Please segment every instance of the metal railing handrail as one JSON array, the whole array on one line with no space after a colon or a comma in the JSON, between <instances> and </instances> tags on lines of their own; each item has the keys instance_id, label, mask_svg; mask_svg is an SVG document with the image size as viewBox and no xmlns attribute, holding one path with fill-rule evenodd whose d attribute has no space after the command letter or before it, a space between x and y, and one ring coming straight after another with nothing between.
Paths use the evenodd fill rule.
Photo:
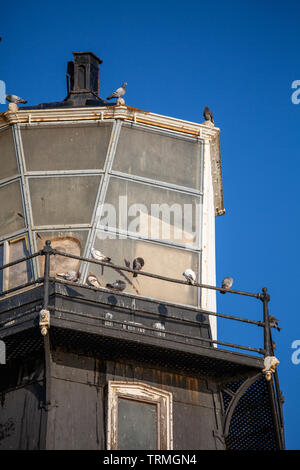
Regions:
<instances>
[{"instance_id":1,"label":"metal railing handrail","mask_svg":"<svg viewBox=\"0 0 300 470\"><path fill-rule=\"evenodd\" d=\"M262 293L254 293L229 289L225 289L221 287L198 283L191 284L187 281L167 277L156 274L143 271L137 271L126 266L121 266L106 262L62 252L51 247L51 243L48 239L43 249L30 255L0 266L0 273L5 269L30 260L41 255L45 258L44 269L44 276L15 287L0 292L0 298L6 295L32 285L37 284L43 284L42 305L35 306L30 310L23 312L18 316L24 319L20 322L26 323L25 314L40 309L40 328L41 326L41 318L48 312L50 322L50 311L58 311L75 314L79 316L86 316L86 314L70 311L55 306L49 305L50 295L50 282L54 280L61 283L74 284L67 281L50 277L50 257L56 255L76 259L83 262L91 263L117 270L127 272L160 280L198 288L209 289L217 291L247 296L261 300L263 304L263 320L259 321L251 320L230 315L208 311L195 307L182 306L187 310L199 313L238 321L263 327L264 331L264 345L263 349L239 345L223 341L200 337L190 336L179 332L166 330L161 330L144 325L136 325L137 328L144 328L147 337L153 332L158 333L162 340L168 339L173 336L175 342L187 344L187 340L195 340L212 345L218 345L257 353L266 358L274 356L273 344L271 332L271 328L276 326L270 324L270 319L268 307L270 296L266 288L262 288ZM272 413L274 416L279 413L279 438L284 444L283 424L282 401L281 392L279 386L277 370L267 371L264 369L268 383L269 389L273 397L273 404ZM109 327L116 330L120 324L124 325L124 321L113 319L107 319L101 316L100 320L109 322L114 325ZM4 322L0 322L0 328L10 328L9 322L16 319L15 315L10 318L6 318ZM170 321L181 321L199 325L199 322L189 319L183 319L171 316ZM45 344L49 343L49 335L47 335L47 328L51 325L49 324L43 333L44 325L41 331L45 339ZM76 285L86 288L97 290L104 289L101 285L100 289L80 283ZM274 376L274 382L270 382L270 371ZM140 307L135 309L139 314L144 312ZM82 323L79 319L71 318L71 321ZM121 308L130 309L128 305ZM99 318L89 315L87 316L99 319ZM152 315L157 315L154 311ZM106 287L105 290L111 290ZM150 312L146 312L149 316Z\"/></svg>"},{"instance_id":2,"label":"metal railing handrail","mask_svg":"<svg viewBox=\"0 0 300 470\"><path fill-rule=\"evenodd\" d=\"M38 256L45 256L44 277L4 291L0 292L1 296L38 283L43 283L44 287L43 304L43 309L48 309L49 299L50 265L50 256L56 255L79 260L88 263L92 263L125 272L136 273L140 276L144 276L164 281L185 285L192 287L210 289L218 291L246 296L259 299L263 302L263 321L257 321L244 319L230 315L217 313L196 308L192 308L193 311L197 311L204 314L247 323L255 324L264 328L264 349L249 348L266 356L273 356L271 330L268 308L270 297L266 288L262 288L262 293L254 293L229 289L200 283L196 283L191 284L187 281L168 277L143 271L138 271L131 268L97 260L93 258L88 258L60 251L51 247L51 241L47 240L43 249L30 255L1 266L0 269L1 270L32 259ZM238 345L232 345L232 347L247 349L250 347L242 347ZM224 342L219 342L215 340L210 340L210 342L225 344ZM83 287L89 287L82 284Z\"/></svg>"},{"instance_id":3,"label":"metal railing handrail","mask_svg":"<svg viewBox=\"0 0 300 470\"><path fill-rule=\"evenodd\" d=\"M172 278L144 271L138 271L128 267L100 261L92 258L88 258L59 251L59 250L52 249L52 253L57 255L71 258L76 259L87 262L109 267L123 271L133 273L137 273L140 277L140 275L149 277L169 282L192 286L194 287L210 289L214 290L219 291L248 296L256 298L260 298L262 294L235 290L231 289L226 289L219 287L195 282L191 284L187 281L182 280L180 279Z\"/></svg>"},{"instance_id":4,"label":"metal railing handrail","mask_svg":"<svg viewBox=\"0 0 300 470\"><path fill-rule=\"evenodd\" d=\"M15 265L23 262L28 261L38 256L40 256L43 254L43 250L40 250L40 251L22 258L18 259L0 266L0 271Z\"/></svg>"}]
</instances>

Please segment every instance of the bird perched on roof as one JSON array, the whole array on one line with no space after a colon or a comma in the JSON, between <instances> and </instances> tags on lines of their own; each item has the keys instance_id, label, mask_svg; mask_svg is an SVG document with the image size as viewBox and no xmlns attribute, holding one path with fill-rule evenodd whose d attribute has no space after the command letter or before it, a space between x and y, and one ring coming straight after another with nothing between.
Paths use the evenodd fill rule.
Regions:
<instances>
[{"instance_id":1,"label":"bird perched on roof","mask_svg":"<svg viewBox=\"0 0 300 470\"><path fill-rule=\"evenodd\" d=\"M213 115L209 108L208 107L207 105L206 107L205 105L203 114L205 121L209 121L213 123L214 125L214 120Z\"/></svg>"},{"instance_id":2,"label":"bird perched on roof","mask_svg":"<svg viewBox=\"0 0 300 470\"><path fill-rule=\"evenodd\" d=\"M23 103L23 104L27 103L27 101L15 95L14 95L8 94L10 95L4 95L6 96L6 100L9 102L8 109L13 112L18 112L18 107L17 103Z\"/></svg>"},{"instance_id":3,"label":"bird perched on roof","mask_svg":"<svg viewBox=\"0 0 300 470\"><path fill-rule=\"evenodd\" d=\"M106 287L110 289L116 290L121 292L122 291L126 288L126 283L124 281L120 280L116 280L114 283L110 283L106 284Z\"/></svg>"},{"instance_id":4,"label":"bird perched on roof","mask_svg":"<svg viewBox=\"0 0 300 470\"><path fill-rule=\"evenodd\" d=\"M79 271L71 270L66 273L56 273L57 276L62 278L68 281L75 282L79 281L80 273Z\"/></svg>"},{"instance_id":5,"label":"bird perched on roof","mask_svg":"<svg viewBox=\"0 0 300 470\"><path fill-rule=\"evenodd\" d=\"M89 273L88 277L87 278L87 284L94 287L98 288L102 286L101 285L94 273Z\"/></svg>"},{"instance_id":6,"label":"bird perched on roof","mask_svg":"<svg viewBox=\"0 0 300 470\"><path fill-rule=\"evenodd\" d=\"M141 270L144 265L144 259L140 257L138 257L134 259L133 264L133 270L137 270L137 271ZM137 273L135 273L134 272L133 277L137 277Z\"/></svg>"},{"instance_id":7,"label":"bird perched on roof","mask_svg":"<svg viewBox=\"0 0 300 470\"><path fill-rule=\"evenodd\" d=\"M127 82L124 82L121 87L116 90L110 95L107 98L107 100L109 100L113 98L117 98L117 104L125 104L125 101L121 98L125 95L126 91Z\"/></svg>"},{"instance_id":8,"label":"bird perched on roof","mask_svg":"<svg viewBox=\"0 0 300 470\"><path fill-rule=\"evenodd\" d=\"M26 104L27 102L27 100L25 100L15 95L11 94L7 94L6 96L6 100L10 103L21 103Z\"/></svg>"},{"instance_id":9,"label":"bird perched on roof","mask_svg":"<svg viewBox=\"0 0 300 470\"><path fill-rule=\"evenodd\" d=\"M190 284L194 285L194 284L196 280L196 275L194 271L190 269L186 269L182 274Z\"/></svg>"},{"instance_id":10,"label":"bird perched on roof","mask_svg":"<svg viewBox=\"0 0 300 470\"><path fill-rule=\"evenodd\" d=\"M91 250L91 254L92 258L96 259L96 260L109 263L111 260L111 258L106 256L98 250L97 250L93 248Z\"/></svg>"},{"instance_id":11,"label":"bird perched on roof","mask_svg":"<svg viewBox=\"0 0 300 470\"><path fill-rule=\"evenodd\" d=\"M230 277L225 277L222 282L222 288L225 289L230 289L232 287L233 283L233 279ZM221 294L225 294L227 292L220 291Z\"/></svg>"}]
</instances>

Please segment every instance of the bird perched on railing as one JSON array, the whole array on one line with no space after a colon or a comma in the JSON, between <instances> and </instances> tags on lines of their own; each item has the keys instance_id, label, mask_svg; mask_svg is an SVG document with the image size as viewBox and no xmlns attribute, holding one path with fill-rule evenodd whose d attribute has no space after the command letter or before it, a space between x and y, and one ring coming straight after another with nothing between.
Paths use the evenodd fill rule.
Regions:
<instances>
[{"instance_id":1,"label":"bird perched on railing","mask_svg":"<svg viewBox=\"0 0 300 470\"><path fill-rule=\"evenodd\" d=\"M121 98L125 95L126 91L127 82L124 82L121 87L116 90L110 95L107 98L107 100L109 100L113 98L117 98L117 104L125 104L125 102L123 98Z\"/></svg>"},{"instance_id":2,"label":"bird perched on railing","mask_svg":"<svg viewBox=\"0 0 300 470\"><path fill-rule=\"evenodd\" d=\"M138 257L134 259L133 264L133 270L137 270L137 271L141 270L144 265L144 259L140 257ZM134 272L133 277L137 277L138 274Z\"/></svg>"},{"instance_id":3,"label":"bird perched on railing","mask_svg":"<svg viewBox=\"0 0 300 470\"><path fill-rule=\"evenodd\" d=\"M91 254L92 258L96 259L96 260L109 263L112 260L110 259L112 258L108 257L102 253L100 251L93 248L91 250Z\"/></svg>"},{"instance_id":4,"label":"bird perched on railing","mask_svg":"<svg viewBox=\"0 0 300 470\"><path fill-rule=\"evenodd\" d=\"M56 273L57 276L62 278L68 281L75 282L77 282L78 281L80 277L80 273L79 271L71 270L66 273Z\"/></svg>"},{"instance_id":5,"label":"bird perched on railing","mask_svg":"<svg viewBox=\"0 0 300 470\"><path fill-rule=\"evenodd\" d=\"M98 288L102 286L101 285L94 273L89 273L88 277L87 278L87 284L94 287Z\"/></svg>"},{"instance_id":6,"label":"bird perched on railing","mask_svg":"<svg viewBox=\"0 0 300 470\"><path fill-rule=\"evenodd\" d=\"M106 284L106 287L110 289L116 290L121 292L122 291L126 288L126 283L124 281L120 280L116 280L114 283L110 283Z\"/></svg>"},{"instance_id":7,"label":"bird perched on railing","mask_svg":"<svg viewBox=\"0 0 300 470\"><path fill-rule=\"evenodd\" d=\"M196 275L194 271L190 269L186 269L182 274L186 279L189 283L189 284L193 285L195 283L196 279Z\"/></svg>"},{"instance_id":8,"label":"bird perched on railing","mask_svg":"<svg viewBox=\"0 0 300 470\"><path fill-rule=\"evenodd\" d=\"M222 288L225 289L230 289L232 287L233 283L233 279L230 277L225 277L222 282ZM220 292L221 294L225 294L227 292L221 291Z\"/></svg>"},{"instance_id":9,"label":"bird perched on railing","mask_svg":"<svg viewBox=\"0 0 300 470\"><path fill-rule=\"evenodd\" d=\"M205 105L203 114L205 121L209 121L213 123L214 125L214 120L213 115L211 111L208 107L207 105L206 107Z\"/></svg>"},{"instance_id":10,"label":"bird perched on railing","mask_svg":"<svg viewBox=\"0 0 300 470\"><path fill-rule=\"evenodd\" d=\"M280 321L272 315L270 315L269 318L269 322L270 328L274 328L278 330L276 331L281 331L281 329L278 325L278 321Z\"/></svg>"}]
</instances>

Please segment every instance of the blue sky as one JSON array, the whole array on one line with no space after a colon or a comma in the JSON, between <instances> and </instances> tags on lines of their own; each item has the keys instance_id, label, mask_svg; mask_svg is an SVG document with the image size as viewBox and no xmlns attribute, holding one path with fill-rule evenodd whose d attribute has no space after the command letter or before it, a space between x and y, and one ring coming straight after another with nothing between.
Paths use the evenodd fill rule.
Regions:
<instances>
[{"instance_id":1,"label":"blue sky","mask_svg":"<svg viewBox=\"0 0 300 470\"><path fill-rule=\"evenodd\" d=\"M264 1L156 1L92 1L88 3L52 0L48 5L32 1L18 2L13 21L8 21L10 4L1 16L6 20L1 26L0 61L0 79L5 81L8 93L15 93L27 99L30 105L63 99L66 95L65 82L66 62L72 59L72 51L92 51L103 60L100 74L100 96L105 97L124 81L128 82L126 103L144 110L202 123L203 105L208 105L214 113L216 125L221 128L221 149L225 215L216 219L217 284L228 274L234 278L236 289L258 292L266 285L271 295L270 312L280 319L281 333L273 332L280 364L278 369L281 388L285 397L284 407L286 444L288 449L300 449L298 426L300 415L298 400L300 388L300 366L292 363L292 342L300 338L297 295L299 283L299 256L298 251L299 209L298 199L300 106L292 103L292 82L300 78L300 2L288 0L284 2ZM254 300L227 295L218 297L218 311L256 319L261 319L261 304ZM255 327L237 329L231 322L221 321L219 325L219 340L262 347L262 330ZM8 105L0 105L1 113Z\"/></svg>"}]
</instances>

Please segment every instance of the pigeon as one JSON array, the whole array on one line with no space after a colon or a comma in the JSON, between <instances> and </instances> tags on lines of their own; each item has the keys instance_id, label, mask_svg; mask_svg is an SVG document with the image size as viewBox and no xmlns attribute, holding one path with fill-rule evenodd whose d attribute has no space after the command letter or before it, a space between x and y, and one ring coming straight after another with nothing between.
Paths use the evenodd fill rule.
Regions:
<instances>
[{"instance_id":1,"label":"pigeon","mask_svg":"<svg viewBox=\"0 0 300 470\"><path fill-rule=\"evenodd\" d=\"M230 277L225 277L222 282L222 288L225 289L230 289L232 287L233 283L233 279ZM221 294L225 294L227 292L220 291Z\"/></svg>"},{"instance_id":2,"label":"pigeon","mask_svg":"<svg viewBox=\"0 0 300 470\"><path fill-rule=\"evenodd\" d=\"M116 290L121 292L122 291L126 288L126 283L124 281L120 280L116 280L114 283L110 283L106 284L106 287L110 289Z\"/></svg>"},{"instance_id":3,"label":"pigeon","mask_svg":"<svg viewBox=\"0 0 300 470\"><path fill-rule=\"evenodd\" d=\"M10 103L21 103L26 104L27 102L27 101L15 95L9 94L7 95L6 96L6 100Z\"/></svg>"},{"instance_id":4,"label":"pigeon","mask_svg":"<svg viewBox=\"0 0 300 470\"><path fill-rule=\"evenodd\" d=\"M186 269L182 274L190 284L194 285L194 284L196 280L196 276L194 272L190 269Z\"/></svg>"},{"instance_id":5,"label":"pigeon","mask_svg":"<svg viewBox=\"0 0 300 470\"><path fill-rule=\"evenodd\" d=\"M96 276L92 273L89 273L88 277L87 278L87 284L94 287L98 288L102 286L101 285L98 280Z\"/></svg>"},{"instance_id":6,"label":"pigeon","mask_svg":"<svg viewBox=\"0 0 300 470\"><path fill-rule=\"evenodd\" d=\"M106 256L99 251L93 248L92 248L91 252L91 256L95 259L99 261L106 262L108 262L108 264L111 260L111 258Z\"/></svg>"},{"instance_id":7,"label":"pigeon","mask_svg":"<svg viewBox=\"0 0 300 470\"><path fill-rule=\"evenodd\" d=\"M273 316L271 314L269 317L269 324L271 328L274 328L278 330L276 331L281 331L281 329L278 325L278 321L280 321Z\"/></svg>"},{"instance_id":8,"label":"pigeon","mask_svg":"<svg viewBox=\"0 0 300 470\"><path fill-rule=\"evenodd\" d=\"M121 98L125 95L127 83L125 82L124 82L121 87L114 91L112 94L107 97L107 100L109 100L113 98Z\"/></svg>"},{"instance_id":9,"label":"pigeon","mask_svg":"<svg viewBox=\"0 0 300 470\"><path fill-rule=\"evenodd\" d=\"M56 273L57 276L62 278L68 281L75 282L79 281L80 273L79 271L71 270L69 272L65 273Z\"/></svg>"},{"instance_id":10,"label":"pigeon","mask_svg":"<svg viewBox=\"0 0 300 470\"><path fill-rule=\"evenodd\" d=\"M141 270L144 265L144 259L140 257L138 257L134 259L133 264L133 270L137 270L137 271ZM137 277L137 273L135 273L134 272L133 277Z\"/></svg>"},{"instance_id":11,"label":"pigeon","mask_svg":"<svg viewBox=\"0 0 300 470\"><path fill-rule=\"evenodd\" d=\"M203 115L205 119L205 121L211 121L214 125L214 120L213 115L209 108L206 106L205 105Z\"/></svg>"}]
</instances>

